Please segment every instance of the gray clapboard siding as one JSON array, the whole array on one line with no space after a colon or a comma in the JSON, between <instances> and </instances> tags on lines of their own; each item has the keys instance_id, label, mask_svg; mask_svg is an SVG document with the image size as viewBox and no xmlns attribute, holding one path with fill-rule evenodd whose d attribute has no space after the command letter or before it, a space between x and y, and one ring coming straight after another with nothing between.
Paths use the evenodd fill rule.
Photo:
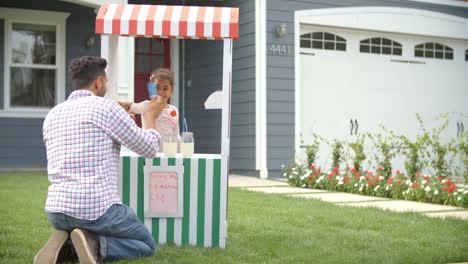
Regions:
<instances>
[{"instance_id":1,"label":"gray clapboard siding","mask_svg":"<svg viewBox=\"0 0 468 264\"><path fill-rule=\"evenodd\" d=\"M0 109L3 109L4 107L4 60L4 20L0 19Z\"/></svg>"},{"instance_id":2,"label":"gray clapboard siding","mask_svg":"<svg viewBox=\"0 0 468 264\"><path fill-rule=\"evenodd\" d=\"M294 10L308 10L322 8L351 7L376 6L399 7L414 8L443 13L464 17L468 17L468 9L464 8L447 6L402 0L382 0L378 1L368 0L351 0L345 1L331 0L292 0L288 1L278 0L267 0L267 32L266 36L267 46L267 88L268 98L267 115L268 119L267 126L267 149L268 157L267 161L270 177L281 177L280 169L282 164L290 164L291 158L294 154L294 141L295 135L294 120L295 116L294 109L295 102L294 101L295 88L294 73ZM291 46L291 54L284 56L274 56L268 49L273 44L282 44ZM279 39L276 35L276 27L282 23L286 23L288 27L288 33L286 37Z\"/></svg>"},{"instance_id":3,"label":"gray clapboard siding","mask_svg":"<svg viewBox=\"0 0 468 264\"><path fill-rule=\"evenodd\" d=\"M14 1L1 1L0 6L3 7L66 12L70 13L66 23L66 62L67 68L72 59L86 55L95 56L100 56L100 36L94 34L95 17L94 8L87 7L75 4L54 0L29 1L27 0L18 0ZM45 148L42 142L42 127L43 119L39 118L0 118L0 126L2 129L2 133L0 137L0 168L29 168L46 167L46 155ZM4 67L3 62L4 43L3 36L4 27L3 22L0 25L0 58L2 62L0 68L0 106L3 108L4 83L3 82ZM90 36L96 36L95 47L88 49L84 46L85 40ZM67 71L65 93L67 98L72 91L71 82Z\"/></svg>"}]
</instances>

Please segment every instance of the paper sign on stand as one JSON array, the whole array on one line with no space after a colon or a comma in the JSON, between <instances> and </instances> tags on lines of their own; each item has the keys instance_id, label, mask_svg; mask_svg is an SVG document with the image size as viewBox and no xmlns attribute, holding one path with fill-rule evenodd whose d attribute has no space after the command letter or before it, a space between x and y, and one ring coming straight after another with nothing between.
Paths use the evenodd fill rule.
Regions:
<instances>
[{"instance_id":1,"label":"paper sign on stand","mask_svg":"<svg viewBox=\"0 0 468 264\"><path fill-rule=\"evenodd\" d=\"M145 181L147 183L144 187L145 203L145 217L162 217L183 218L183 167L173 166L164 167L162 166L144 166Z\"/></svg>"}]
</instances>

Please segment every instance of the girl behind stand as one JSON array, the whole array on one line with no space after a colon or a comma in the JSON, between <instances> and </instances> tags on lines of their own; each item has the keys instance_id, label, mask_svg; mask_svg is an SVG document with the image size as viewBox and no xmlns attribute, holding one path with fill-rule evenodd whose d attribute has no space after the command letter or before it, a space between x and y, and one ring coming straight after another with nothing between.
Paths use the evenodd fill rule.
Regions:
<instances>
[{"instance_id":1,"label":"girl behind stand","mask_svg":"<svg viewBox=\"0 0 468 264\"><path fill-rule=\"evenodd\" d=\"M179 122L178 124L179 116L178 108L168 103L159 116L155 121L155 128L160 134L162 139L161 143L167 141L167 133L175 133L180 143ZM170 98L174 92L174 74L170 70L163 68L158 68L151 74L150 81L155 83L157 87L157 95L165 97ZM144 115L147 109L149 101L147 100L140 103L133 103L130 107L130 111L135 113ZM163 151L162 144L160 146L160 151ZM142 117L142 121L144 120Z\"/></svg>"}]
</instances>

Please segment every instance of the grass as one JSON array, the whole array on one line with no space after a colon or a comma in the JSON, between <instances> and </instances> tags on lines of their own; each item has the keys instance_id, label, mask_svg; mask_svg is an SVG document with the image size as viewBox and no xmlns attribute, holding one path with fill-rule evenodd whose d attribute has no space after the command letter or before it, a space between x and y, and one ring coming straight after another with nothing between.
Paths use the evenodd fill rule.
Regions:
<instances>
[{"instance_id":1,"label":"grass","mask_svg":"<svg viewBox=\"0 0 468 264\"><path fill-rule=\"evenodd\" d=\"M443 219L431 218L414 213L398 213L369 208L340 207L324 202L289 197L281 195L266 194L244 191L237 188L229 188L228 230L228 249L210 249L190 247L180 248L173 246L159 246L153 257L115 262L118 263L300 263L443 263L468 261L468 221L453 219ZM48 183L45 175L40 173L16 173L14 174L0 174L0 263L31 263L35 254L43 245L53 231L43 210Z\"/></svg>"}]
</instances>

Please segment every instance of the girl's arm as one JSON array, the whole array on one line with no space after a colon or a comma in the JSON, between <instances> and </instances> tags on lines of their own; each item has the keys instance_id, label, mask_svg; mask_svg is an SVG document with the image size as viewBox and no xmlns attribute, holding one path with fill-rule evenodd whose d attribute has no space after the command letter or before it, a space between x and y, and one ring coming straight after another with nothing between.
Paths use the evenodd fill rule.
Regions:
<instances>
[{"instance_id":1,"label":"girl's arm","mask_svg":"<svg viewBox=\"0 0 468 264\"><path fill-rule=\"evenodd\" d=\"M147 100L144 101L140 103L132 103L130 107L130 112L132 112L138 114L144 114L147 110L149 101Z\"/></svg>"}]
</instances>

